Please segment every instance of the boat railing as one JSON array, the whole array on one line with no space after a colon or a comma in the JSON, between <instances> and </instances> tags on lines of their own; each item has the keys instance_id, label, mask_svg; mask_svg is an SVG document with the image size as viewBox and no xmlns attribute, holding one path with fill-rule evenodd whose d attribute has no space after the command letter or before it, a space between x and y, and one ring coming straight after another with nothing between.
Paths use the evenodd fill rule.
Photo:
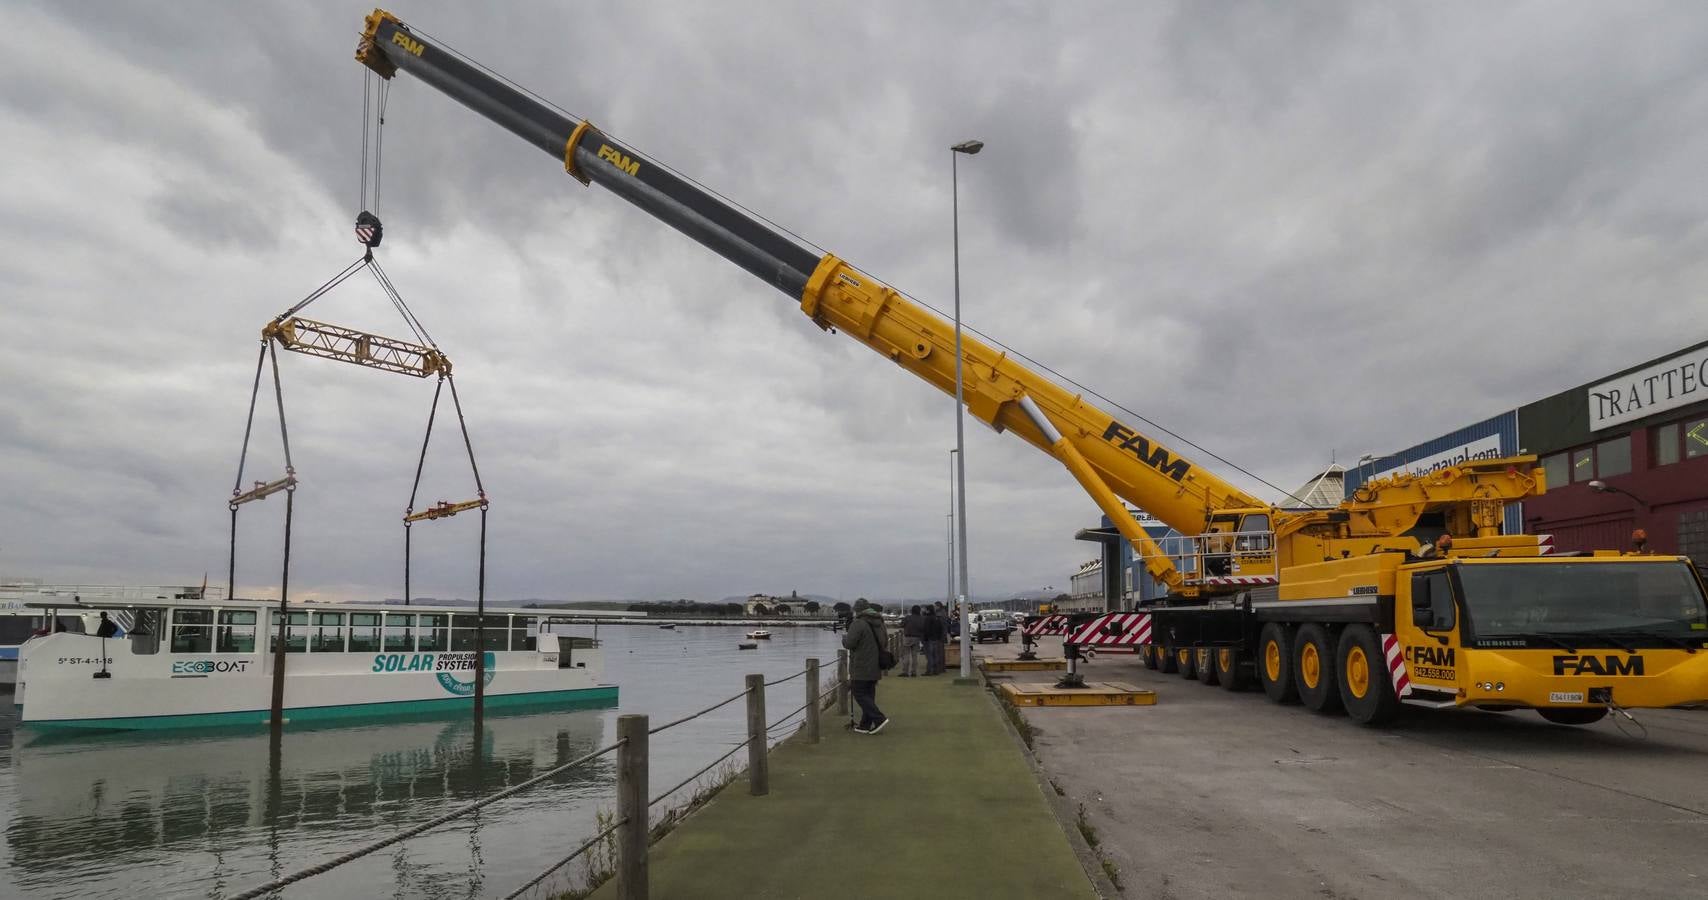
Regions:
<instances>
[{"instance_id":1,"label":"boat railing","mask_svg":"<svg viewBox=\"0 0 1708 900\"><path fill-rule=\"evenodd\" d=\"M116 601L179 600L224 600L226 591L223 587L137 585L83 584L50 584L24 583L0 585L0 592L26 594L35 602L49 602L62 598L70 602L87 601L107 602Z\"/></svg>"}]
</instances>

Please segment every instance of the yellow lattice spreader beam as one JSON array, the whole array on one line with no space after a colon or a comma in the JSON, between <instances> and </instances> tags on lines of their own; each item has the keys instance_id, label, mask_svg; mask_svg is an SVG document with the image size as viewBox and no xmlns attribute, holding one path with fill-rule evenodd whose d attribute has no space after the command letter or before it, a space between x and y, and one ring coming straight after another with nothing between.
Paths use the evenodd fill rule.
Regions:
<instances>
[{"instance_id":1,"label":"yellow lattice spreader beam","mask_svg":"<svg viewBox=\"0 0 1708 900\"><path fill-rule=\"evenodd\" d=\"M273 320L262 331L262 340L275 340L282 348L296 352L422 378L435 374L448 375L451 369L448 359L436 348L320 322L295 317Z\"/></svg>"},{"instance_id":2,"label":"yellow lattice spreader beam","mask_svg":"<svg viewBox=\"0 0 1708 900\"><path fill-rule=\"evenodd\" d=\"M488 501L483 498L455 503L442 501L420 512L410 513L404 517L404 522L409 523L425 520L430 520L449 517L461 512L486 506Z\"/></svg>"}]
</instances>

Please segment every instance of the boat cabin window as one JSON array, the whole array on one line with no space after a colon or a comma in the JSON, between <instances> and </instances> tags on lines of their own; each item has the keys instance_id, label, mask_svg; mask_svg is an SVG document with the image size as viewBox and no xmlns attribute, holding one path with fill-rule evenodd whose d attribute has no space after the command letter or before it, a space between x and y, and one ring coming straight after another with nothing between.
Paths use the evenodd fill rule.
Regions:
<instances>
[{"instance_id":1,"label":"boat cabin window","mask_svg":"<svg viewBox=\"0 0 1708 900\"><path fill-rule=\"evenodd\" d=\"M448 650L450 645L449 632L449 616L445 614L420 614L418 618L417 650L424 652Z\"/></svg>"},{"instance_id":2,"label":"boat cabin window","mask_svg":"<svg viewBox=\"0 0 1708 900\"><path fill-rule=\"evenodd\" d=\"M512 616L511 622L510 649L532 651L537 649L537 617L527 616Z\"/></svg>"},{"instance_id":3,"label":"boat cabin window","mask_svg":"<svg viewBox=\"0 0 1708 900\"><path fill-rule=\"evenodd\" d=\"M22 615L5 615L0 617L0 646L8 646L21 644L28 640L38 628L38 617Z\"/></svg>"},{"instance_id":4,"label":"boat cabin window","mask_svg":"<svg viewBox=\"0 0 1708 900\"><path fill-rule=\"evenodd\" d=\"M451 641L451 651L475 651L480 640L476 633L482 617L476 615L454 614L452 618ZM486 615L484 619L484 650L505 650L507 645L508 615Z\"/></svg>"},{"instance_id":5,"label":"boat cabin window","mask_svg":"<svg viewBox=\"0 0 1708 900\"><path fill-rule=\"evenodd\" d=\"M209 609L180 609L172 610L171 650L175 653L194 653L203 654L212 652L213 643L212 639L213 611Z\"/></svg>"},{"instance_id":6,"label":"boat cabin window","mask_svg":"<svg viewBox=\"0 0 1708 900\"><path fill-rule=\"evenodd\" d=\"M381 648L381 613L369 613L351 612L350 617L349 650L353 652L378 652Z\"/></svg>"},{"instance_id":7,"label":"boat cabin window","mask_svg":"<svg viewBox=\"0 0 1708 900\"><path fill-rule=\"evenodd\" d=\"M508 643L507 631L510 617L503 615L487 615L485 619L485 644L484 649L491 651L502 651L507 649Z\"/></svg>"},{"instance_id":8,"label":"boat cabin window","mask_svg":"<svg viewBox=\"0 0 1708 900\"><path fill-rule=\"evenodd\" d=\"M221 653L252 653L255 648L257 614L252 610L221 610L218 614L218 622L215 651Z\"/></svg>"},{"instance_id":9,"label":"boat cabin window","mask_svg":"<svg viewBox=\"0 0 1708 900\"><path fill-rule=\"evenodd\" d=\"M384 650L388 652L407 652L415 650L414 631L414 615L389 613L384 617Z\"/></svg>"},{"instance_id":10,"label":"boat cabin window","mask_svg":"<svg viewBox=\"0 0 1708 900\"><path fill-rule=\"evenodd\" d=\"M158 609L139 609L134 612L134 625L126 630L126 637L131 641L131 654L136 655L152 655L158 652L163 611Z\"/></svg>"},{"instance_id":11,"label":"boat cabin window","mask_svg":"<svg viewBox=\"0 0 1708 900\"><path fill-rule=\"evenodd\" d=\"M343 627L345 614L340 612L313 612L313 630L310 635L310 652L344 652L344 631Z\"/></svg>"},{"instance_id":12,"label":"boat cabin window","mask_svg":"<svg viewBox=\"0 0 1708 900\"><path fill-rule=\"evenodd\" d=\"M289 653L296 652L304 652L307 648L309 624L309 613L293 611L288 614L288 621L286 625L285 652ZM269 621L269 652L275 651L277 646L280 617L279 610L271 610Z\"/></svg>"}]
</instances>

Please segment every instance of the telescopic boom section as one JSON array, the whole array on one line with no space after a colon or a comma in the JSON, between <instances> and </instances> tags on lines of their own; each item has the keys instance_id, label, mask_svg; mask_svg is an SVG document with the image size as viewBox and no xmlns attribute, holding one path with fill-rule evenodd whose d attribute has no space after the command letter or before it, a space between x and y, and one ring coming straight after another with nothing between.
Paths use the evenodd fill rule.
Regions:
<instances>
[{"instance_id":1,"label":"telescopic boom section","mask_svg":"<svg viewBox=\"0 0 1708 900\"><path fill-rule=\"evenodd\" d=\"M954 394L954 335L951 323L833 255L818 253L666 170L583 121L575 121L479 68L434 45L382 9L369 16L356 59L385 78L405 70L563 162L567 172L585 184L598 183L792 297L821 328L842 330L946 393ZM1119 501L1123 498L1185 534L1206 531L1211 515L1236 510L1266 511L1269 506L1192 463L980 340L964 339L966 405L970 413L999 431L1010 430L1060 461L1145 559L1153 575L1178 586L1182 579Z\"/></svg>"}]
</instances>

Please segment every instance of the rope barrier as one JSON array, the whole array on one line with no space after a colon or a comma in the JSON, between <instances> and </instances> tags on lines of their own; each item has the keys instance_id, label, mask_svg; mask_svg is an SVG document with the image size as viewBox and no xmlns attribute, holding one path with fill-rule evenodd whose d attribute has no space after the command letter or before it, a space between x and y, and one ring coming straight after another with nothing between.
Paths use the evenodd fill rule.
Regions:
<instances>
[{"instance_id":1,"label":"rope barrier","mask_svg":"<svg viewBox=\"0 0 1708 900\"><path fill-rule=\"evenodd\" d=\"M649 736L698 718L746 696L749 693L745 690L733 696L692 714L649 730Z\"/></svg>"},{"instance_id":2,"label":"rope barrier","mask_svg":"<svg viewBox=\"0 0 1708 900\"><path fill-rule=\"evenodd\" d=\"M660 794L649 802L648 808L650 808L708 772L713 768L727 760L736 753L750 744L753 738L749 738L736 745L730 750L678 784Z\"/></svg>"},{"instance_id":3,"label":"rope barrier","mask_svg":"<svg viewBox=\"0 0 1708 900\"><path fill-rule=\"evenodd\" d=\"M790 719L804 711L813 704L811 700L778 720L774 724L767 726L766 730L768 733L780 727Z\"/></svg>"},{"instance_id":4,"label":"rope barrier","mask_svg":"<svg viewBox=\"0 0 1708 900\"><path fill-rule=\"evenodd\" d=\"M591 838L567 856L553 864L538 875L506 896L504 900L514 900L583 853L611 835L618 828L628 823L628 819L623 817Z\"/></svg>"},{"instance_id":5,"label":"rope barrier","mask_svg":"<svg viewBox=\"0 0 1708 900\"><path fill-rule=\"evenodd\" d=\"M311 866L233 896L230 900L251 900L299 881L325 872L388 847L513 795L575 767L582 765L623 746L624 741L619 741L557 767L486 798L467 804L389 837L356 849L328 861Z\"/></svg>"},{"instance_id":6,"label":"rope barrier","mask_svg":"<svg viewBox=\"0 0 1708 900\"><path fill-rule=\"evenodd\" d=\"M806 673L808 669L804 669L796 673L771 681L764 682L765 686L769 687L789 681L795 678L800 677Z\"/></svg>"}]
</instances>

